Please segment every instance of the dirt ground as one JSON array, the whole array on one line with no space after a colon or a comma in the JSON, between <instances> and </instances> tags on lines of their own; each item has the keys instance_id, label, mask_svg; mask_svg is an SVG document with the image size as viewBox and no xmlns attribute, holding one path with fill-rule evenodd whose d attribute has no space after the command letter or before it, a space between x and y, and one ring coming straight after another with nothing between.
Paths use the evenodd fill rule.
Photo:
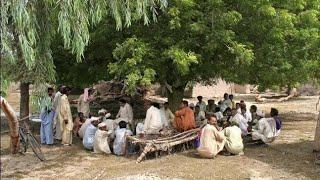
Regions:
<instances>
[{"instance_id":1,"label":"dirt ground","mask_svg":"<svg viewBox=\"0 0 320 180\"><path fill-rule=\"evenodd\" d=\"M163 156L157 159L148 159L137 165L134 157L129 158L119 157L112 155L97 155L85 150L82 146L80 141L75 138L75 144L70 147L65 147L58 145L51 147L43 146L43 150L48 161L42 162L35 158L30 150L24 155L19 155L13 156L9 154L9 139L8 135L1 135L1 179L18 179L22 178L31 179L127 179L320 179L320 166L315 165L313 160L312 145L316 123L315 104L318 97L315 96L311 97L302 97L283 103L273 103L257 104L258 108L269 111L270 107L275 107L279 109L283 122L283 129L279 138L273 143L266 147L256 146L246 146L244 156L225 156L219 155L214 159L202 159L196 156L194 149L186 152ZM235 100L244 99L249 105L254 103L252 96L240 96Z\"/></svg>"}]
</instances>

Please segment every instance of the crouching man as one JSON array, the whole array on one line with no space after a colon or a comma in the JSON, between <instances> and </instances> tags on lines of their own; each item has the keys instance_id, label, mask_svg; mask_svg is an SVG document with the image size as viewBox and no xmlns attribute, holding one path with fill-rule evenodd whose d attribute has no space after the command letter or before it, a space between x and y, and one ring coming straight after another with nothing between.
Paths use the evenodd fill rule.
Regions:
<instances>
[{"instance_id":1,"label":"crouching man","mask_svg":"<svg viewBox=\"0 0 320 180\"><path fill-rule=\"evenodd\" d=\"M226 142L225 147L227 151L233 155L242 155L244 154L243 151L244 148L243 141L241 134L242 133L241 130L238 126L240 125L236 124L238 123L232 122L230 127L225 128L223 131L223 133L226 139Z\"/></svg>"},{"instance_id":2,"label":"crouching man","mask_svg":"<svg viewBox=\"0 0 320 180\"><path fill-rule=\"evenodd\" d=\"M113 133L112 131L108 131L106 122L105 124L103 121L102 123L98 124L98 129L95 134L94 143L94 152L97 153L102 153L111 154L111 152L109 146L110 139L109 136Z\"/></svg>"},{"instance_id":3,"label":"crouching man","mask_svg":"<svg viewBox=\"0 0 320 180\"><path fill-rule=\"evenodd\" d=\"M84 147L89 150L93 150L94 143L96 131L97 131L97 127L99 123L99 120L93 120L89 125L86 130L84 135L83 142Z\"/></svg>"}]
</instances>

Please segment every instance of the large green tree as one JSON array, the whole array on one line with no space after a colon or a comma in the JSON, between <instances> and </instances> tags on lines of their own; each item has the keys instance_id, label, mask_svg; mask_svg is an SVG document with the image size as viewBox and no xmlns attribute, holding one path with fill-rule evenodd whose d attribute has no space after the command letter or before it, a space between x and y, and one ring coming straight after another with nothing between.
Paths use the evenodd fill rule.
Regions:
<instances>
[{"instance_id":1,"label":"large green tree","mask_svg":"<svg viewBox=\"0 0 320 180\"><path fill-rule=\"evenodd\" d=\"M102 20L110 18L115 20L117 30L131 25L131 19L143 19L143 24L148 24L150 21L149 17L152 16L153 20L156 20L157 9L163 9L167 4L166 0L143 0L139 1L121 0L113 0L109 1L103 0L64 0L62 1L48 0L39 1L35 0L22 1L14 0L1 1L1 82L12 81L20 82L21 95L20 112L22 117L29 115L29 83L39 84L44 83L51 83L55 81L55 73L52 55L52 42L57 38L61 38L63 42L63 47L73 54L78 62L82 60L84 51L89 42L90 36L90 27L93 27Z\"/></svg>"},{"instance_id":2,"label":"large green tree","mask_svg":"<svg viewBox=\"0 0 320 180\"><path fill-rule=\"evenodd\" d=\"M157 23L150 24L148 28L144 28L142 24L138 22L133 23L131 27L115 34L112 25L113 21L103 21L96 30L92 32L92 41L85 52L86 61L81 64L70 64L70 68L89 75L81 77L82 81L75 81L81 86L90 84L100 79L118 78L126 81L127 93L133 93L137 85L148 85L154 82L158 82L167 87L169 102L175 108L183 96L183 92L187 84L191 82L213 82L216 77L221 77L229 81L240 83L248 83L260 85L262 89L274 86L285 87L291 87L314 78L319 80L320 56L319 45L320 41L319 34L319 10L320 4L318 0L273 1L267 0L250 1L232 0L208 0L204 1L190 0L179 1L173 0L168 3L167 11L160 12ZM80 79L61 72L61 81L69 82L73 79ZM63 64L61 59L54 62ZM83 72L86 66L90 71Z\"/></svg>"},{"instance_id":3,"label":"large green tree","mask_svg":"<svg viewBox=\"0 0 320 180\"><path fill-rule=\"evenodd\" d=\"M180 1L174 0L169 2L168 11L161 13L157 24L151 24L149 29L141 29L139 24L130 29L131 33L127 33L130 37L116 47L113 53L116 62L109 65L110 73L116 77L126 80L128 93L132 91L134 86L140 84L147 85L154 81L166 85L170 91L168 98L172 107L176 107L183 95L183 91L188 83L194 81L210 82L217 77L222 77L228 81L239 83L248 83L257 84L264 88L270 87L274 85L291 87L299 83L315 78L319 78L320 57L319 14L320 2L315 0L277 1L262 0L254 1L228 0L208 0L204 1L188 0Z\"/></svg>"}]
</instances>

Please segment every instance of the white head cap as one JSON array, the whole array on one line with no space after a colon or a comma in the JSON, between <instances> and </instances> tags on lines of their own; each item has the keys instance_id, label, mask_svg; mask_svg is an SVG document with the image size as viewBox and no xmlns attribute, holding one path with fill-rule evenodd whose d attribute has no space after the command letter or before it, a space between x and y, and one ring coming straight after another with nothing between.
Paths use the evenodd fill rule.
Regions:
<instances>
[{"instance_id":1,"label":"white head cap","mask_svg":"<svg viewBox=\"0 0 320 180\"><path fill-rule=\"evenodd\" d=\"M107 113L107 110L105 109L100 109L98 112L98 114Z\"/></svg>"}]
</instances>

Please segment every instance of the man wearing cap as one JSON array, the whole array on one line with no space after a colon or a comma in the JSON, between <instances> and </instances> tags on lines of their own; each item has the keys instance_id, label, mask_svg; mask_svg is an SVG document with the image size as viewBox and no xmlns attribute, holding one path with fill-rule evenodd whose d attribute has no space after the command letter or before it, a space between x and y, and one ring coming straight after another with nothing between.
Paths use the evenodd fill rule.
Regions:
<instances>
[{"instance_id":1,"label":"man wearing cap","mask_svg":"<svg viewBox=\"0 0 320 180\"><path fill-rule=\"evenodd\" d=\"M273 116L269 118L262 118L258 121L256 129L253 129L252 136L252 140L256 141L259 140L263 142L264 143L269 143L273 142L278 134L277 131L277 126L276 121Z\"/></svg>"},{"instance_id":2,"label":"man wearing cap","mask_svg":"<svg viewBox=\"0 0 320 180\"><path fill-rule=\"evenodd\" d=\"M114 135L115 127L116 127L114 123L114 120L108 118L112 117L111 116L111 114L106 111L108 110L102 109L98 111L98 115L102 118L102 120L106 125L107 131L110 132L109 139L110 141L110 139L114 139Z\"/></svg>"},{"instance_id":3,"label":"man wearing cap","mask_svg":"<svg viewBox=\"0 0 320 180\"><path fill-rule=\"evenodd\" d=\"M110 141L109 137L113 132L108 130L107 128L107 124L103 122L98 124L98 128L95 134L94 143L94 152L97 153L102 153L111 154L111 152L109 146Z\"/></svg>"}]
</instances>

